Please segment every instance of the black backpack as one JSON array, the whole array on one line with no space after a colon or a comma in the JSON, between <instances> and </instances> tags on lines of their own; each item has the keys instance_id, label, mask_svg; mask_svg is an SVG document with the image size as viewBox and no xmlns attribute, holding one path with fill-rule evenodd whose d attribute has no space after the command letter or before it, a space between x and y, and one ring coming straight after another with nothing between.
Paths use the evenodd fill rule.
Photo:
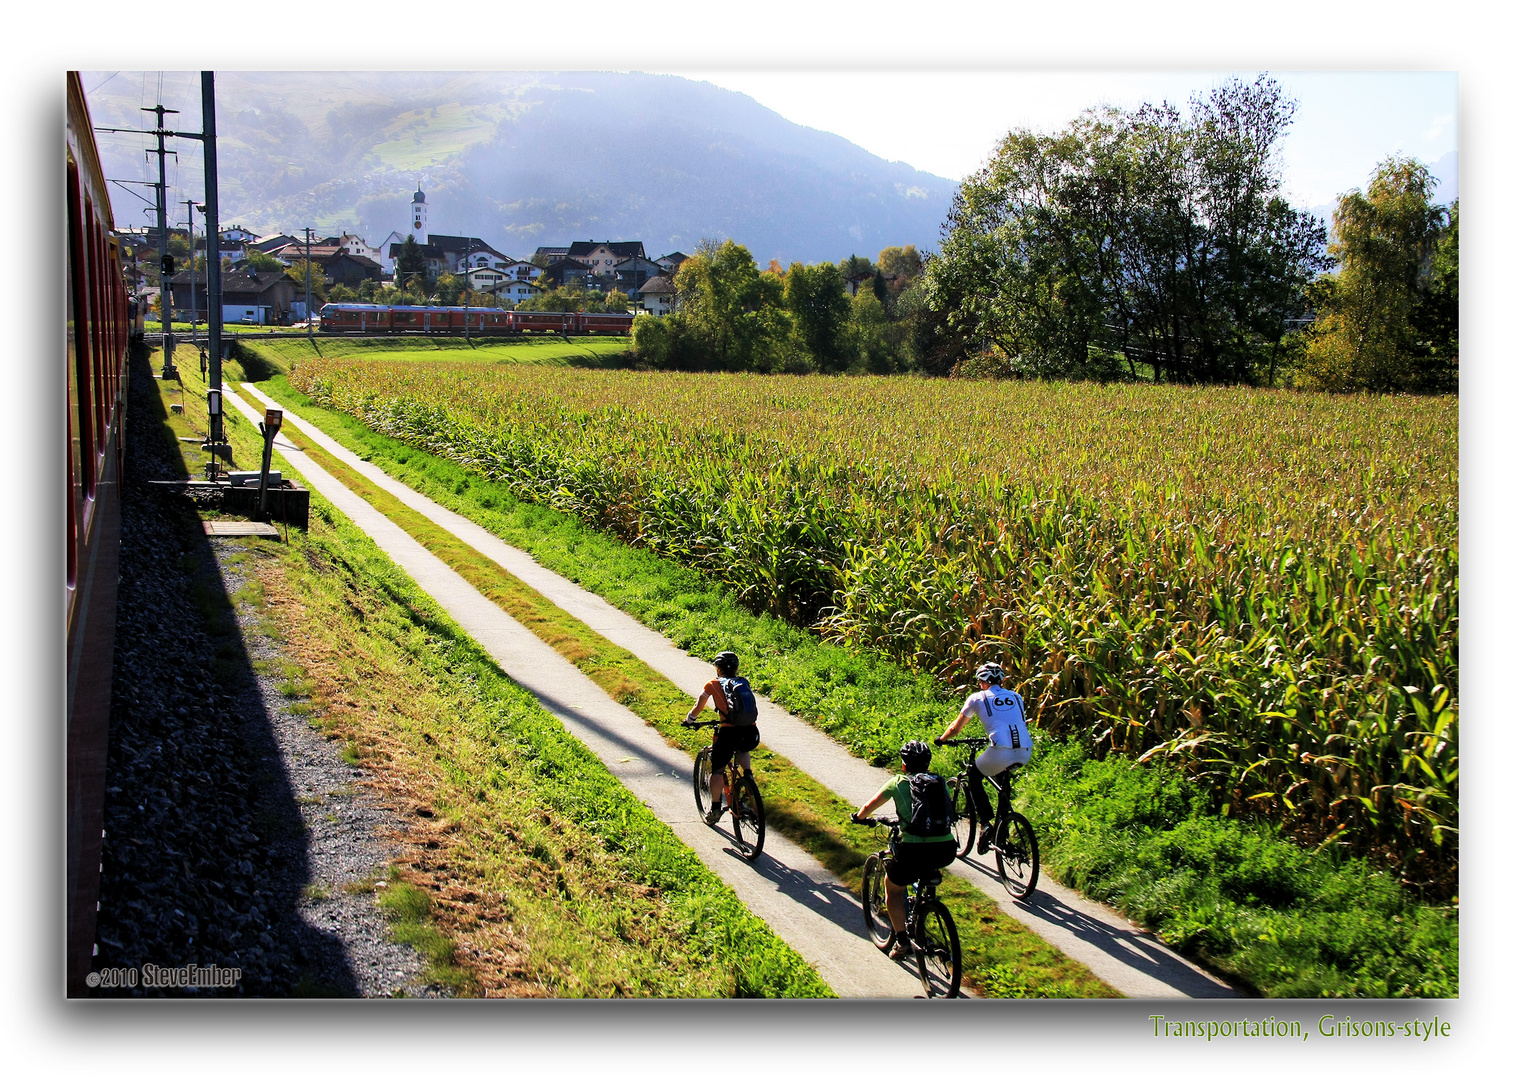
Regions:
<instances>
[{"instance_id":1,"label":"black backpack","mask_svg":"<svg viewBox=\"0 0 1520 1080\"><path fill-rule=\"evenodd\" d=\"M939 837L949 833L951 821L951 804L945 780L936 774L924 772L910 775L909 780L911 798L909 819L904 826L905 832L918 837Z\"/></svg>"},{"instance_id":2,"label":"black backpack","mask_svg":"<svg viewBox=\"0 0 1520 1080\"><path fill-rule=\"evenodd\" d=\"M746 679L741 677L719 679L728 703L728 711L723 718L727 723L737 725L747 725L756 723L758 718L758 709L756 699Z\"/></svg>"}]
</instances>

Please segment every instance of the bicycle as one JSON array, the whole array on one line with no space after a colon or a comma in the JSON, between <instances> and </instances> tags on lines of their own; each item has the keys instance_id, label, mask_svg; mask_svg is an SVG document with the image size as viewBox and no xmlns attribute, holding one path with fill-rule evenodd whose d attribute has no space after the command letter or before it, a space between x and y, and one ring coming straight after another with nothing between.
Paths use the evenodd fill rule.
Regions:
<instances>
[{"instance_id":1,"label":"bicycle","mask_svg":"<svg viewBox=\"0 0 1520 1080\"><path fill-rule=\"evenodd\" d=\"M724 778L724 797L731 817L735 843L742 857L753 862L761 853L765 836L764 805L752 772L739 766L736 755L726 766ZM694 796L700 813L706 817L712 806L711 787L711 745L700 749L694 764L692 779ZM683 720L682 725L689 728L716 727L721 720Z\"/></svg>"},{"instance_id":2,"label":"bicycle","mask_svg":"<svg viewBox=\"0 0 1520 1080\"><path fill-rule=\"evenodd\" d=\"M905 897L908 930L921 982L928 997L957 997L963 969L958 932L950 912L937 897L937 887L943 879L942 871L932 869L908 887ZM901 836L901 822L891 818L869 817L858 819L858 823L885 826L890 829L889 846L868 858L863 869L861 899L866 929L873 943L884 952L891 949L893 930L886 903L886 859Z\"/></svg>"},{"instance_id":3,"label":"bicycle","mask_svg":"<svg viewBox=\"0 0 1520 1080\"><path fill-rule=\"evenodd\" d=\"M990 849L994 854L999 877L1008 893L1016 899L1023 899L1035 890L1039 873L1039 856L1037 840L1031 824L1026 817L1012 809L1013 781L1011 769L989 779L999 794ZM969 789L973 781L969 772L976 767L973 754L957 774L948 781L953 812L952 833L957 843L957 855L964 859L970 851L977 833L977 809ZM940 745L978 747L988 745L987 737L963 737L937 741Z\"/></svg>"}]
</instances>

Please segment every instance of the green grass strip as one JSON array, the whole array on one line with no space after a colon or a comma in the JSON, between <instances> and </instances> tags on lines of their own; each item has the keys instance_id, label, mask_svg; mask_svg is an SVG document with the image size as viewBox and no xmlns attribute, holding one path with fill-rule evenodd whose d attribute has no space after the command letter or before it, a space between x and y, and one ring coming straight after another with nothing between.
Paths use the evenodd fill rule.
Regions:
<instances>
[{"instance_id":1,"label":"green grass strip","mask_svg":"<svg viewBox=\"0 0 1520 1080\"><path fill-rule=\"evenodd\" d=\"M319 355L331 358L360 357L371 359L457 363L513 364L599 368L628 366L629 336L581 336L537 335L518 338L478 337L466 341L462 336L421 339L414 337L352 337L316 334L314 342L303 338L284 338L242 343L243 347L281 369Z\"/></svg>"},{"instance_id":2,"label":"green grass strip","mask_svg":"<svg viewBox=\"0 0 1520 1080\"><path fill-rule=\"evenodd\" d=\"M359 697L359 721L350 722L359 759L402 774L410 787L428 793L441 824L464 833L446 870L471 892L506 892L499 910L534 947L525 967L554 996L832 997L825 982L605 768L602 763L493 662L427 595L324 499L313 498L311 534L294 533L284 562L304 591L303 602L320 608L310 632L337 635L345 659L368 655L360 687L352 676L339 680L343 693ZM435 968L448 957L448 946L416 911L416 894L403 890L394 900L400 937L419 946Z\"/></svg>"}]
</instances>

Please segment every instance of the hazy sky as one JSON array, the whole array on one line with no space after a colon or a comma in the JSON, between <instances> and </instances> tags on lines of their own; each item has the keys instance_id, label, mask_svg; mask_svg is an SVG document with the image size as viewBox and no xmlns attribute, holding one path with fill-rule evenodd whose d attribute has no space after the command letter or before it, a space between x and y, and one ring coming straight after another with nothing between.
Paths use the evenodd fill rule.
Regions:
<instances>
[{"instance_id":1,"label":"hazy sky","mask_svg":"<svg viewBox=\"0 0 1520 1080\"><path fill-rule=\"evenodd\" d=\"M1165 100L1182 106L1232 75L1251 82L1261 71L1103 72L924 71L905 76L902 71L730 71L673 71L744 93L796 123L838 134L878 155L957 181L978 167L1010 127L1056 130L1090 106L1105 103L1128 107ZM1323 204L1354 187L1364 188L1377 163L1397 151L1431 164L1457 148L1457 76L1455 72L1387 72L1301 73L1268 71L1300 105L1281 149L1289 199L1302 207ZM861 103L889 99L892 108L865 108ZM915 93L901 94L904 78L911 80Z\"/></svg>"},{"instance_id":2,"label":"hazy sky","mask_svg":"<svg viewBox=\"0 0 1520 1080\"><path fill-rule=\"evenodd\" d=\"M1182 105L1233 75L1249 81L1260 71L1118 72L957 70L843 69L734 67L723 70L644 68L701 80L745 94L796 123L837 134L888 160L901 161L939 176L959 180L983 163L1001 136L1015 126L1055 131L1090 106L1106 103L1127 107L1166 100ZM1290 201L1301 207L1323 206L1354 187L1364 188L1376 164L1395 152L1411 154L1430 166L1458 147L1456 72L1269 72L1298 103L1297 115L1281 145L1285 184ZM194 71L86 73L87 93L110 81L113 91L135 91L151 105L162 88L164 105L182 110L178 123L199 127L199 83ZM890 107L862 105L890 101Z\"/></svg>"}]
</instances>

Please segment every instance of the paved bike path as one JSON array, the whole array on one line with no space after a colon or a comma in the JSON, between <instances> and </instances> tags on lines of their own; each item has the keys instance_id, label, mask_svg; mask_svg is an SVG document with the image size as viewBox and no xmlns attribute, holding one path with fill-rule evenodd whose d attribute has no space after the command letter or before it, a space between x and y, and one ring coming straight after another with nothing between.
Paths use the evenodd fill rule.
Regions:
<instances>
[{"instance_id":1,"label":"paved bike path","mask_svg":"<svg viewBox=\"0 0 1520 1080\"><path fill-rule=\"evenodd\" d=\"M1035 893L1023 902L1014 901L1002 886L990 855L957 861L950 871L976 885L1005 912L1128 997L1146 998L1238 996L1226 983L1170 950L1153 935L1134 926L1119 913L1042 876ZM362 459L315 426L286 410L285 418L333 456L477 550L609 640L632 653L694 697L711 677L711 663L690 655L613 605L537 563L529 554L508 545L477 524L445 508ZM764 745L785 757L852 805L861 805L893 774L857 758L824 733L757 694ZM266 405L284 407L250 383L242 386Z\"/></svg>"},{"instance_id":2,"label":"paved bike path","mask_svg":"<svg viewBox=\"0 0 1520 1080\"><path fill-rule=\"evenodd\" d=\"M529 691L733 890L747 907L801 955L839 996L850 998L910 997L923 995L915 969L888 961L865 936L859 901L832 873L785 836L768 831L762 855L752 865L739 856L729 833L707 827L697 812L691 788L692 760L684 751L668 746L658 732L613 699L577 668L497 606L404 531L302 453L282 432L274 445L308 484L353 521L466 631L512 679ZM230 390L224 399L258 422L264 416ZM306 431L312 430L286 412L285 419Z\"/></svg>"}]
</instances>

